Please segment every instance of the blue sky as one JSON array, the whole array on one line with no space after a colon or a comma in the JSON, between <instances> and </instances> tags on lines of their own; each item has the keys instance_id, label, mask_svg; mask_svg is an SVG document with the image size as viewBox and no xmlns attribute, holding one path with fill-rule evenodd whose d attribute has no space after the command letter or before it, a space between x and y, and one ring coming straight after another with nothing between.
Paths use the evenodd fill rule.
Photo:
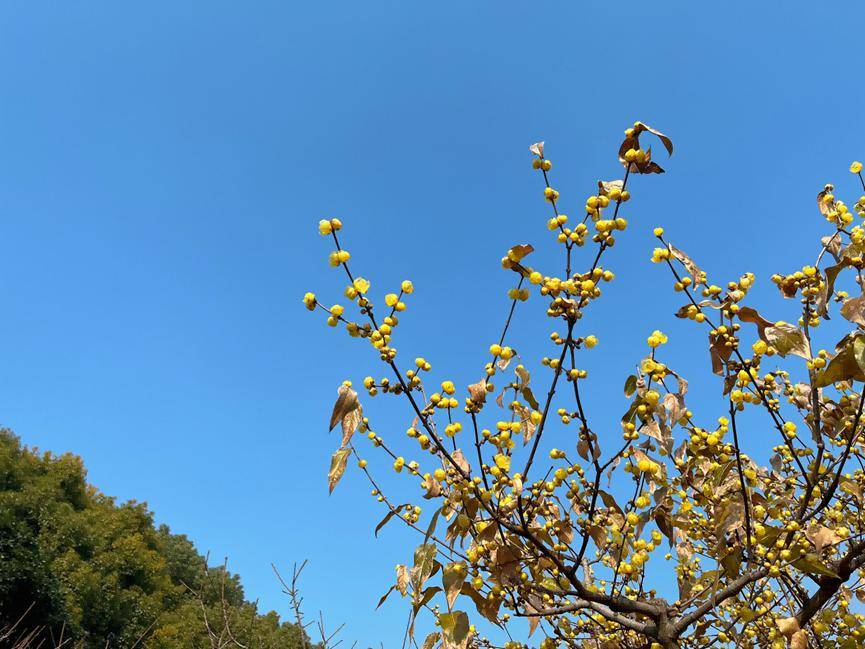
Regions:
<instances>
[{"instance_id":1,"label":"blue sky","mask_svg":"<svg viewBox=\"0 0 865 649\"><path fill-rule=\"evenodd\" d=\"M392 582L394 564L409 560L415 539L391 524L376 541L371 532L382 514L355 470L328 499L325 475L337 439L325 430L338 381L383 371L369 348L329 329L299 303L304 291L315 290L327 303L338 300L344 283L325 263L329 245L315 232L318 218L340 216L356 268L382 294L409 277L416 286L397 344L405 360L421 353L433 362L436 379L473 380L504 319L512 277L499 268L499 258L514 243L533 242L536 265L554 262L539 178L530 169L529 143L545 138L565 210L576 212L598 178L617 178L616 152L622 130L638 118L670 134L677 147L664 176L636 179L626 215L632 224L606 262L619 278L583 324L602 340L587 360L592 409L615 440L623 379L645 351L645 336L657 327L672 335L666 358L692 379L693 405L705 405L708 422L722 413L717 381L707 377L704 333L671 317L680 304L661 269L649 263L652 227L663 223L671 240L694 256L721 283L753 270L771 319L793 319L794 305L777 299L767 277L814 259L816 237L825 232L813 198L830 179L849 200L859 197L846 166L865 155L862 121L861 3L773 3L255 2L9 2L0 4L0 232L4 264L0 326L0 420L31 445L83 455L94 483L109 494L148 501L157 517L239 571L249 594L267 607L287 611L269 567L309 559L305 583L307 605L346 625L346 639L392 647L401 639L406 607L395 599L373 615L374 603ZM542 304L520 305L512 332L524 357L533 363L548 350ZM379 431L399 439L411 419L404 405L372 404Z\"/></svg>"}]
</instances>

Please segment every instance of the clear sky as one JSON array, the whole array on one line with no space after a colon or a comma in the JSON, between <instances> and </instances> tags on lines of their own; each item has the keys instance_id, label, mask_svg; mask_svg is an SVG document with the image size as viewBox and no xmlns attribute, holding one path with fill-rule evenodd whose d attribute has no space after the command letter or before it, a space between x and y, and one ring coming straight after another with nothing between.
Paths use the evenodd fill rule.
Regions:
<instances>
[{"instance_id":1,"label":"clear sky","mask_svg":"<svg viewBox=\"0 0 865 649\"><path fill-rule=\"evenodd\" d=\"M766 277L813 260L816 236L825 231L813 199L824 183L834 179L849 202L859 196L846 167L865 154L863 127L862 2L640 2L43 2L31 0L0 3L0 301L0 420L31 445L83 455L93 483L111 495L148 501L157 517L239 571L250 596L284 612L287 608L268 565L310 559L304 582L308 607L346 625L346 639L391 647L400 641L407 607L396 598L373 615L376 600L392 583L394 563L409 561L416 540L391 523L376 541L371 533L382 513L354 468L329 499L324 475L338 440L325 429L338 382L383 371L369 348L327 328L299 302L307 289L336 302L345 283L325 263L329 245L315 232L318 218L340 216L355 266L381 295L411 277L416 287L397 344L405 361L421 353L433 362L436 379L474 380L505 315L510 277L497 262L513 243L534 242L537 266L553 259L539 177L530 168L529 143L545 138L565 210L577 212L596 180L619 176L615 155L623 129L638 118L670 134L677 147L663 177L637 178L627 216L632 224L606 262L620 277L584 324L602 339L587 362L593 412L609 422L601 439L617 438L623 379L645 351L645 336L657 327L669 332L668 360L692 379L695 404L706 403L708 421L721 414L717 380L708 378L704 333L670 316L680 305L661 269L649 263L652 226L664 224L671 240L697 258L720 284L748 269L760 276L771 319L794 319L794 304L778 301ZM541 302L519 307L513 331L520 353L533 363L548 349ZM371 405L380 433L400 437L411 419L404 405Z\"/></svg>"}]
</instances>

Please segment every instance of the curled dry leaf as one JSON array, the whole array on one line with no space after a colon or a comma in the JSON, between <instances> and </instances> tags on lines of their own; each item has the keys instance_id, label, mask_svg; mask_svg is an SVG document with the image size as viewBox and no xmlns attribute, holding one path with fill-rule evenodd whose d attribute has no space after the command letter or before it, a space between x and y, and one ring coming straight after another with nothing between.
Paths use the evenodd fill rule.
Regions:
<instances>
[{"instance_id":1,"label":"curled dry leaf","mask_svg":"<svg viewBox=\"0 0 865 649\"><path fill-rule=\"evenodd\" d=\"M671 244L668 244L668 248L672 256L680 262L691 276L696 286L702 281L703 273L696 263L685 253Z\"/></svg>"},{"instance_id":2,"label":"curled dry leaf","mask_svg":"<svg viewBox=\"0 0 865 649\"><path fill-rule=\"evenodd\" d=\"M657 130L644 123L640 122L640 125L647 131L659 138L667 151L668 155L673 155L673 145L672 141L669 137Z\"/></svg>"},{"instance_id":3,"label":"curled dry leaf","mask_svg":"<svg viewBox=\"0 0 865 649\"><path fill-rule=\"evenodd\" d=\"M838 263L825 269L825 274L826 278L824 287L821 291L817 298L815 307L818 313L823 317L829 319L828 308L828 304L834 293L834 288L835 282L841 270L851 264L850 260L846 258Z\"/></svg>"},{"instance_id":4,"label":"curled dry leaf","mask_svg":"<svg viewBox=\"0 0 865 649\"><path fill-rule=\"evenodd\" d=\"M328 430L331 430L350 413L356 409L359 405L357 394L351 387L344 384L338 388L338 397L333 409Z\"/></svg>"},{"instance_id":5,"label":"curled dry leaf","mask_svg":"<svg viewBox=\"0 0 865 649\"><path fill-rule=\"evenodd\" d=\"M527 444L532 438L538 426L531 420L531 411L521 404L514 407L517 415L520 417L520 432L522 433L524 444Z\"/></svg>"},{"instance_id":6,"label":"curled dry leaf","mask_svg":"<svg viewBox=\"0 0 865 649\"><path fill-rule=\"evenodd\" d=\"M758 329L758 336L766 342L765 332L766 328L775 325L773 323L762 316L754 309L750 307L741 307L737 314L741 322L752 323L756 325Z\"/></svg>"},{"instance_id":7,"label":"curled dry leaf","mask_svg":"<svg viewBox=\"0 0 865 649\"><path fill-rule=\"evenodd\" d=\"M834 187L830 184L827 184L822 191L818 192L817 199L818 209L823 216L827 216L830 212L834 210L834 200L826 202L826 197L834 191Z\"/></svg>"},{"instance_id":8,"label":"curled dry leaf","mask_svg":"<svg viewBox=\"0 0 865 649\"><path fill-rule=\"evenodd\" d=\"M529 149L531 153L537 156L542 158L544 153L544 141L541 141L530 145Z\"/></svg>"},{"instance_id":9,"label":"curled dry leaf","mask_svg":"<svg viewBox=\"0 0 865 649\"><path fill-rule=\"evenodd\" d=\"M451 456L457 466L466 474L468 474L470 470L470 466L463 453L460 449L456 449Z\"/></svg>"},{"instance_id":10,"label":"curled dry leaf","mask_svg":"<svg viewBox=\"0 0 865 649\"><path fill-rule=\"evenodd\" d=\"M519 273L524 276L528 275L527 269L521 265L522 259L535 250L530 244L520 244L509 249L506 257L502 258L502 267Z\"/></svg>"},{"instance_id":11,"label":"curled dry leaf","mask_svg":"<svg viewBox=\"0 0 865 649\"><path fill-rule=\"evenodd\" d=\"M423 484L426 484L426 492L423 496L424 499L432 499L437 497L442 493L441 485L437 479L430 473L429 477L424 478Z\"/></svg>"},{"instance_id":12,"label":"curled dry leaf","mask_svg":"<svg viewBox=\"0 0 865 649\"><path fill-rule=\"evenodd\" d=\"M628 134L619 149L619 161L632 172L644 174L659 173L664 173L664 170L656 163L651 160L651 146L646 151L646 157L644 161L640 162L633 162L629 163L626 159L626 153L631 149L640 149L639 137L642 132L646 131L651 133L660 139L668 154L672 156L673 146L671 139L667 136L659 131L641 122L637 122L633 129L629 129Z\"/></svg>"},{"instance_id":13,"label":"curled dry leaf","mask_svg":"<svg viewBox=\"0 0 865 649\"><path fill-rule=\"evenodd\" d=\"M842 541L841 537L837 535L835 531L824 526L818 525L814 525L806 530L805 536L814 546L817 554L820 554L825 547L832 546Z\"/></svg>"},{"instance_id":14,"label":"curled dry leaf","mask_svg":"<svg viewBox=\"0 0 865 649\"><path fill-rule=\"evenodd\" d=\"M725 374L725 366L732 353L732 349L725 345L723 338L720 336L715 336L710 339L710 355L713 373L721 376Z\"/></svg>"},{"instance_id":15,"label":"curled dry leaf","mask_svg":"<svg viewBox=\"0 0 865 649\"><path fill-rule=\"evenodd\" d=\"M379 531L396 515L407 505L401 505L389 510L388 512L377 525L374 531L374 536L377 537Z\"/></svg>"},{"instance_id":16,"label":"curled dry leaf","mask_svg":"<svg viewBox=\"0 0 865 649\"><path fill-rule=\"evenodd\" d=\"M609 196L611 192L615 189L621 192L624 186L623 180L607 181L600 181L599 179L598 184L599 192L598 190L599 195L604 196Z\"/></svg>"},{"instance_id":17,"label":"curled dry leaf","mask_svg":"<svg viewBox=\"0 0 865 649\"><path fill-rule=\"evenodd\" d=\"M795 617L787 617L789 618L776 619L776 624L781 634L788 638L800 630L800 627L798 621Z\"/></svg>"},{"instance_id":18,"label":"curled dry leaf","mask_svg":"<svg viewBox=\"0 0 865 649\"><path fill-rule=\"evenodd\" d=\"M478 382L470 385L469 384L468 389L471 401L477 405L481 405L485 403L487 394L487 382L485 377Z\"/></svg>"},{"instance_id":19,"label":"curled dry leaf","mask_svg":"<svg viewBox=\"0 0 865 649\"><path fill-rule=\"evenodd\" d=\"M839 232L833 233L835 234L825 236L821 238L821 243L824 247L836 260L839 259L841 248L841 240L839 236Z\"/></svg>"}]
</instances>

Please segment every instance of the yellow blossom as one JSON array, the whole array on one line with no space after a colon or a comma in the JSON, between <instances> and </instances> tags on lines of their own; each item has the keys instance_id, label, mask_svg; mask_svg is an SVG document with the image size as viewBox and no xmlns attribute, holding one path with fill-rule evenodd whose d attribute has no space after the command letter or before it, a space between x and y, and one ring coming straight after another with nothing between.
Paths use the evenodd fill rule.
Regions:
<instances>
[{"instance_id":1,"label":"yellow blossom","mask_svg":"<svg viewBox=\"0 0 865 649\"><path fill-rule=\"evenodd\" d=\"M369 290L370 286L370 282L362 277L359 277L353 280L353 285L356 291L360 294L365 294Z\"/></svg>"}]
</instances>

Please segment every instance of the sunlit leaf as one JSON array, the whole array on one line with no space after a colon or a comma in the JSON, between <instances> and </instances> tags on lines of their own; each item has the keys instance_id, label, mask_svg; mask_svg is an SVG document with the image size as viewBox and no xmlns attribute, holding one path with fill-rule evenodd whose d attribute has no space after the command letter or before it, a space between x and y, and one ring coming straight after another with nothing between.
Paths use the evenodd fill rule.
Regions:
<instances>
[{"instance_id":1,"label":"sunlit leaf","mask_svg":"<svg viewBox=\"0 0 865 649\"><path fill-rule=\"evenodd\" d=\"M442 631L443 645L445 649L464 649L468 646L470 624L467 614L461 611L456 611L446 614L440 614L438 618Z\"/></svg>"},{"instance_id":2,"label":"sunlit leaf","mask_svg":"<svg viewBox=\"0 0 865 649\"><path fill-rule=\"evenodd\" d=\"M768 327L764 330L766 342L772 345L783 358L788 354L792 354L806 359L810 357L810 346L806 337L803 331L794 325L786 323L776 323L775 325Z\"/></svg>"},{"instance_id":3,"label":"sunlit leaf","mask_svg":"<svg viewBox=\"0 0 865 649\"><path fill-rule=\"evenodd\" d=\"M333 409L328 430L331 430L349 414L356 409L359 405L357 394L352 388L343 384L338 389L338 397Z\"/></svg>"},{"instance_id":4,"label":"sunlit leaf","mask_svg":"<svg viewBox=\"0 0 865 649\"><path fill-rule=\"evenodd\" d=\"M333 454L331 461L330 469L328 474L329 490L331 494L340 480L346 468L347 459L351 451L349 448L341 448Z\"/></svg>"},{"instance_id":5,"label":"sunlit leaf","mask_svg":"<svg viewBox=\"0 0 865 649\"><path fill-rule=\"evenodd\" d=\"M461 562L454 562L446 565L442 571L442 578L444 591L449 610L452 608L453 604L460 592L467 573L467 569L465 564Z\"/></svg>"}]
</instances>

